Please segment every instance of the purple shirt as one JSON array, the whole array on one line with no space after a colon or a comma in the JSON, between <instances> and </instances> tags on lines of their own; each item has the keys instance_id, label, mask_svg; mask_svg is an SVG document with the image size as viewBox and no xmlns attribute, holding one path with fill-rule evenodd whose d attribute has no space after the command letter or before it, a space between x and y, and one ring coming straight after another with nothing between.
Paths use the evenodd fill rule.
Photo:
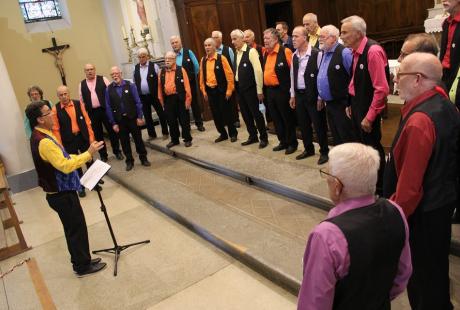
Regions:
<instances>
[{"instance_id":1,"label":"purple shirt","mask_svg":"<svg viewBox=\"0 0 460 310\"><path fill-rule=\"evenodd\" d=\"M299 293L298 300L298 310L312 309L313 310L332 309L334 298L336 283L347 275L350 264L350 259L347 241L341 230L333 223L325 221L316 226L310 235L306 248L303 261L304 265L304 270L303 279ZM399 211L404 222L406 238L401 254L397 273L390 294L391 300L403 292L406 286L412 272L411 258L408 240L409 235L407 222L401 208L391 201ZM372 195L350 199L342 202L335 206L328 214L327 219L334 217L351 210L371 205L375 202L375 197Z\"/></svg>"},{"instance_id":2,"label":"purple shirt","mask_svg":"<svg viewBox=\"0 0 460 310\"><path fill-rule=\"evenodd\" d=\"M136 104L137 117L138 119L142 119L143 117L142 106L137 90L137 88L134 83L132 83L128 86L130 86L130 91L134 101ZM105 95L106 105L106 113L109 120L110 124L114 125L116 124L110 103L109 88L107 88L106 91ZM125 84L125 80L122 80L121 84L119 85L114 82L112 82L112 84L120 98L121 98L122 94L122 89ZM125 113L124 103L122 101L121 106L121 113Z\"/></svg>"}]
</instances>

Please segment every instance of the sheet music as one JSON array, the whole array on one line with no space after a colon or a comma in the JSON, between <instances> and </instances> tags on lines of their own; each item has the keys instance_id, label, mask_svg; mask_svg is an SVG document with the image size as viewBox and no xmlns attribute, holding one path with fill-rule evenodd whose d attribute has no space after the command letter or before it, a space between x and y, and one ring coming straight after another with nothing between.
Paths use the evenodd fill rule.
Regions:
<instances>
[{"instance_id":1,"label":"sheet music","mask_svg":"<svg viewBox=\"0 0 460 310\"><path fill-rule=\"evenodd\" d=\"M97 184L102 177L108 172L111 167L110 165L98 159L97 159L80 179L80 183L85 187L90 190L92 190Z\"/></svg>"}]
</instances>

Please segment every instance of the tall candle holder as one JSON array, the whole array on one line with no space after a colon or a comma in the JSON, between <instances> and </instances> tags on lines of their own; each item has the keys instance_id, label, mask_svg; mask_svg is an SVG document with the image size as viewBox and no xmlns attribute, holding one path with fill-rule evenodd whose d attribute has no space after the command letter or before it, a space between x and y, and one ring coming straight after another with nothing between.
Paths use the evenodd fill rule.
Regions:
<instances>
[{"instance_id":1,"label":"tall candle holder","mask_svg":"<svg viewBox=\"0 0 460 310\"><path fill-rule=\"evenodd\" d=\"M151 55L148 45L147 38L146 38L149 33L149 29L147 26L140 31L141 36L143 39L143 47L147 48L148 54L150 57Z\"/></svg>"},{"instance_id":2,"label":"tall candle holder","mask_svg":"<svg viewBox=\"0 0 460 310\"><path fill-rule=\"evenodd\" d=\"M134 31L132 27L130 29L131 45L131 47L132 49L138 47L137 42L136 44L136 39L134 35Z\"/></svg>"},{"instance_id":3,"label":"tall candle holder","mask_svg":"<svg viewBox=\"0 0 460 310\"><path fill-rule=\"evenodd\" d=\"M122 39L125 41L125 42L128 53L129 58L128 59L128 63L132 63L132 49L130 47L129 43L129 39L130 38L126 37Z\"/></svg>"}]
</instances>

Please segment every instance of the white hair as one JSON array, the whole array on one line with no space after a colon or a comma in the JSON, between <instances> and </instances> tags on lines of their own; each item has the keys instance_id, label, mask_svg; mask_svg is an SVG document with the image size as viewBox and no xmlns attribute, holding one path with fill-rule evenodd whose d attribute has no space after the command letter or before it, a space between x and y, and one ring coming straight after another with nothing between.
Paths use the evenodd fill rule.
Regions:
<instances>
[{"instance_id":1,"label":"white hair","mask_svg":"<svg viewBox=\"0 0 460 310\"><path fill-rule=\"evenodd\" d=\"M244 38L244 34L242 30L238 29L234 29L230 34L230 36L235 36L239 38Z\"/></svg>"},{"instance_id":2,"label":"white hair","mask_svg":"<svg viewBox=\"0 0 460 310\"><path fill-rule=\"evenodd\" d=\"M338 178L343 185L342 195L344 199L348 199L361 196L374 194L375 192L380 159L378 152L371 147L358 143L346 143L334 147L329 153L329 173Z\"/></svg>"},{"instance_id":3,"label":"white hair","mask_svg":"<svg viewBox=\"0 0 460 310\"><path fill-rule=\"evenodd\" d=\"M214 36L215 33L219 38L222 38L222 32L217 30L213 31L212 30L211 36Z\"/></svg>"},{"instance_id":4,"label":"white hair","mask_svg":"<svg viewBox=\"0 0 460 310\"><path fill-rule=\"evenodd\" d=\"M303 18L303 19L307 18L309 20L313 21L314 23L318 23L317 15L313 13L308 13L304 15Z\"/></svg>"},{"instance_id":5,"label":"white hair","mask_svg":"<svg viewBox=\"0 0 460 310\"><path fill-rule=\"evenodd\" d=\"M362 17L355 15L354 15L343 19L341 22L342 24L347 23L351 23L353 29L358 31L362 33L364 35L366 35L366 23Z\"/></svg>"},{"instance_id":6,"label":"white hair","mask_svg":"<svg viewBox=\"0 0 460 310\"><path fill-rule=\"evenodd\" d=\"M147 55L149 54L148 50L144 47L142 47L138 49L137 54L139 56L145 54L143 55Z\"/></svg>"},{"instance_id":7,"label":"white hair","mask_svg":"<svg viewBox=\"0 0 460 310\"><path fill-rule=\"evenodd\" d=\"M167 51L164 55L165 58L169 56L176 58L177 56L175 52L173 51Z\"/></svg>"},{"instance_id":8,"label":"white hair","mask_svg":"<svg viewBox=\"0 0 460 310\"><path fill-rule=\"evenodd\" d=\"M330 35L336 37L338 39L340 35L340 32L338 28L333 25L326 25L321 28L321 31L324 31Z\"/></svg>"}]
</instances>

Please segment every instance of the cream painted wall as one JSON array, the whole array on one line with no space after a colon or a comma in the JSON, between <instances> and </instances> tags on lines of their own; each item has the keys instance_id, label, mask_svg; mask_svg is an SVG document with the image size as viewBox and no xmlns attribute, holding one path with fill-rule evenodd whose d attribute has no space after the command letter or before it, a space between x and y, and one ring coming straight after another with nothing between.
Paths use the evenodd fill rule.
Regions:
<instances>
[{"instance_id":1,"label":"cream painted wall","mask_svg":"<svg viewBox=\"0 0 460 310\"><path fill-rule=\"evenodd\" d=\"M51 32L27 34L17 0L0 0L0 46L20 108L23 110L29 101L25 91L31 84L37 84L43 88L47 100L58 101L54 90L62 83L57 69L54 64L54 59L51 55L42 53L40 49L51 46ZM84 64L90 62L95 64L99 74L108 75L110 68L114 63L114 59L110 44L101 2L96 0L67 0L71 23L71 28L55 31L55 36L58 44L69 44L71 48L65 51L63 59L67 82L73 99L78 97L78 84L84 77L83 68ZM4 127L0 123L0 128Z\"/></svg>"}]
</instances>

